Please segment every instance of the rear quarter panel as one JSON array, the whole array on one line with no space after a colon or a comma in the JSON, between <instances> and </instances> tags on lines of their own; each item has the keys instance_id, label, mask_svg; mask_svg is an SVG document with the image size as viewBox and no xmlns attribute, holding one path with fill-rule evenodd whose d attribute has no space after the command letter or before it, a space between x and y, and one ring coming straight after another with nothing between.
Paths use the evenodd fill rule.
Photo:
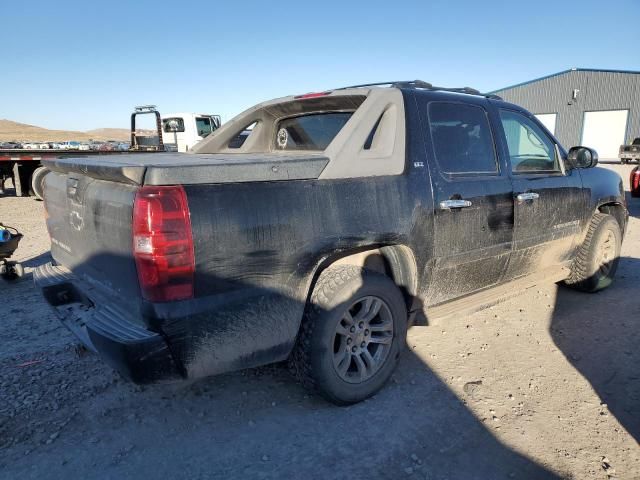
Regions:
<instances>
[{"instance_id":1,"label":"rear quarter panel","mask_svg":"<svg viewBox=\"0 0 640 480\"><path fill-rule=\"evenodd\" d=\"M427 228L420 220L427 217L423 211L426 192L417 195L418 179L405 175L343 180L320 180L187 186L196 257L195 300L187 321L166 321L162 328L171 340L175 352L185 366L188 375L194 377L258 365L286 358L294 344L314 274L324 259L374 246L401 244L417 249L424 241Z\"/></svg>"}]
</instances>

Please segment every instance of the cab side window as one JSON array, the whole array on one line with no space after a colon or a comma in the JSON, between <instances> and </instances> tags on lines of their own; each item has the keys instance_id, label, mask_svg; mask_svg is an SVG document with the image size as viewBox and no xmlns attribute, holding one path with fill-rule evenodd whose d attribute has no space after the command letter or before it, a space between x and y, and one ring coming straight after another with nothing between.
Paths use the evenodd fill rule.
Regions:
<instances>
[{"instance_id":1,"label":"cab side window","mask_svg":"<svg viewBox=\"0 0 640 480\"><path fill-rule=\"evenodd\" d=\"M498 169L494 144L489 122L485 110L481 107L469 104L440 102L431 102L428 108L430 131L436 160L442 172L450 174L497 173Z\"/></svg>"},{"instance_id":2,"label":"cab side window","mask_svg":"<svg viewBox=\"0 0 640 480\"><path fill-rule=\"evenodd\" d=\"M525 173L553 173L561 171L556 153L555 143L548 137L536 123L524 115L510 110L500 110L500 117L506 138L512 173L516 174Z\"/></svg>"}]
</instances>

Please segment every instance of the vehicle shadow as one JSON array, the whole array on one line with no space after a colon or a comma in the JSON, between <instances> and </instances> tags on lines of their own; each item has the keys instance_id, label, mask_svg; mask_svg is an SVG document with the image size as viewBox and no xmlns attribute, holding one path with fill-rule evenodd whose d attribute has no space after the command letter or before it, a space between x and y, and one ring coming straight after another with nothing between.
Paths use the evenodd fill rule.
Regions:
<instances>
[{"instance_id":1,"label":"vehicle shadow","mask_svg":"<svg viewBox=\"0 0 640 480\"><path fill-rule=\"evenodd\" d=\"M630 216L640 218L640 198L636 198L632 197L629 191L625 192L625 197Z\"/></svg>"},{"instance_id":2,"label":"vehicle shadow","mask_svg":"<svg viewBox=\"0 0 640 480\"><path fill-rule=\"evenodd\" d=\"M92 436L109 435L116 444L103 444L97 451L70 459L68 468L52 462L49 473L53 479L71 470L134 477L142 471L148 476L161 475L169 469L189 472L189 478L348 478L393 479L416 474L420 479L557 479L562 477L501 442L419 356L408 350L401 357L399 367L391 382L371 399L349 407L336 407L302 389L280 365L246 370L203 379L195 382L141 387L107 379L102 395L82 399L82 405L70 397L68 406L86 418L90 430L66 437L66 444L83 443ZM143 445L137 455L120 464L101 463L100 458L109 459L130 443ZM243 281L208 277L205 281L240 288L255 288ZM93 367L92 373L107 372L108 367ZM93 376L80 382L90 385L96 380ZM72 365L81 369L85 358ZM240 325L244 320L236 316ZM96 470L96 462L103 467Z\"/></svg>"},{"instance_id":3,"label":"vehicle shadow","mask_svg":"<svg viewBox=\"0 0 640 480\"><path fill-rule=\"evenodd\" d=\"M47 251L36 256L19 261L25 267L29 267L33 268L35 267L51 261L52 260L51 255L49 251Z\"/></svg>"},{"instance_id":4,"label":"vehicle shadow","mask_svg":"<svg viewBox=\"0 0 640 480\"><path fill-rule=\"evenodd\" d=\"M600 398L602 405L600 415L613 414L620 423L636 440L640 442L640 373L638 369L640 354L638 347L640 343L640 303L636 304L635 310L624 314L618 313L617 305L624 303L629 304L629 299L638 295L638 285L640 281L640 260L622 256L614 284L606 290L593 294L587 294L564 287L559 287L550 330L552 339L568 360L592 386Z\"/></svg>"},{"instance_id":5,"label":"vehicle shadow","mask_svg":"<svg viewBox=\"0 0 640 480\"><path fill-rule=\"evenodd\" d=\"M640 282L640 259L622 256L620 260L613 284L608 288L595 294L587 294L564 287L559 288L550 331L553 340L568 360L590 383L601 399L602 405L601 415L613 414L620 423L636 440L640 442L640 352L640 301L636 301L635 308L625 314L619 312L617 306L624 303L630 305L630 299L640 300L638 294ZM628 198L628 207L632 216L640 215L640 200Z\"/></svg>"},{"instance_id":6,"label":"vehicle shadow","mask_svg":"<svg viewBox=\"0 0 640 480\"><path fill-rule=\"evenodd\" d=\"M15 189L13 188L9 188L1 189L0 187L0 198L7 197L11 197L15 196Z\"/></svg>"}]
</instances>

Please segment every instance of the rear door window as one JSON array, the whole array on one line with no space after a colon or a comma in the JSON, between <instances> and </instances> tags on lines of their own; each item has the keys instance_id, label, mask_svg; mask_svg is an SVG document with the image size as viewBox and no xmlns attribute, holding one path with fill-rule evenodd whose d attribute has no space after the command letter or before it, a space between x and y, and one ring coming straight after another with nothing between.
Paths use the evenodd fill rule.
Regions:
<instances>
[{"instance_id":1,"label":"rear door window","mask_svg":"<svg viewBox=\"0 0 640 480\"><path fill-rule=\"evenodd\" d=\"M353 112L333 112L325 113L323 112L287 118L279 122L276 131L276 137L274 141L276 150L282 150L286 151L295 150L315 150L320 151L326 149L331 142L344 126L353 114Z\"/></svg>"},{"instance_id":2,"label":"rear door window","mask_svg":"<svg viewBox=\"0 0 640 480\"><path fill-rule=\"evenodd\" d=\"M493 139L490 126L486 112L482 107L468 104L443 102L431 102L428 109L430 131L436 160L441 171L450 174L469 174L480 173L489 174L498 172L498 167Z\"/></svg>"}]
</instances>

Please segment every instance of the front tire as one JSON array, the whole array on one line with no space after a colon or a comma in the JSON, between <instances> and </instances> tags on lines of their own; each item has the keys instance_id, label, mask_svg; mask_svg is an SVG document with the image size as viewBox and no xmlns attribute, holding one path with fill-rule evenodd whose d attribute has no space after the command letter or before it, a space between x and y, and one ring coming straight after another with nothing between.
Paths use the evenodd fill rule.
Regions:
<instances>
[{"instance_id":1,"label":"front tire","mask_svg":"<svg viewBox=\"0 0 640 480\"><path fill-rule=\"evenodd\" d=\"M289 362L292 371L305 387L319 393L329 401L338 405L347 405L359 402L373 395L383 387L394 371L400 354L406 343L407 309L402 293L390 278L379 273L349 265L343 265L328 268L320 275L306 309L298 338Z\"/></svg>"},{"instance_id":2,"label":"front tire","mask_svg":"<svg viewBox=\"0 0 640 480\"><path fill-rule=\"evenodd\" d=\"M595 292L606 288L612 283L619 261L622 237L619 224L611 215L596 213L591 220L586 237L577 254L572 266L570 277L564 282L569 286L585 292Z\"/></svg>"}]
</instances>

